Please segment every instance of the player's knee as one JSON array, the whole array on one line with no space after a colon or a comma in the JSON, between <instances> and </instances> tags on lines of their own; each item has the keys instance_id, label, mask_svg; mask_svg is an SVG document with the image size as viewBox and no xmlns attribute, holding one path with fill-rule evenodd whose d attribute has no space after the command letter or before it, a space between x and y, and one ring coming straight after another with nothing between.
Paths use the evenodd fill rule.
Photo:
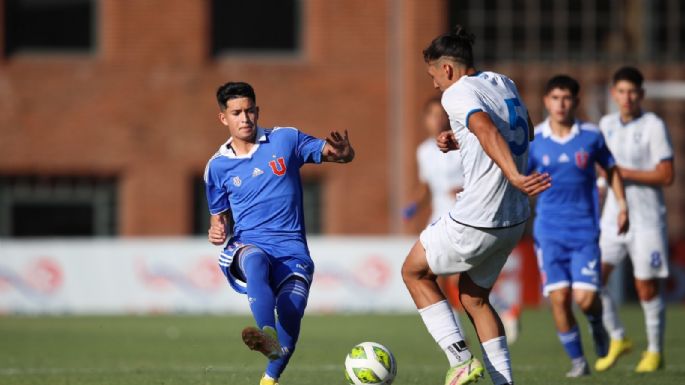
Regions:
<instances>
[{"instance_id":1,"label":"player's knee","mask_svg":"<svg viewBox=\"0 0 685 385\"><path fill-rule=\"evenodd\" d=\"M583 290L574 292L574 301L581 311L588 312L592 310L593 306L597 300L597 292L591 291Z\"/></svg>"},{"instance_id":2,"label":"player's knee","mask_svg":"<svg viewBox=\"0 0 685 385\"><path fill-rule=\"evenodd\" d=\"M556 308L571 308L571 297L570 293L571 293L569 288L561 288L556 290L551 291L549 295L549 300L552 306Z\"/></svg>"},{"instance_id":3,"label":"player's knee","mask_svg":"<svg viewBox=\"0 0 685 385\"><path fill-rule=\"evenodd\" d=\"M401 269L401 274L405 284L409 284L414 281L425 278L436 279L436 276L431 271L428 265L423 247L419 242L417 242L406 257Z\"/></svg>"},{"instance_id":4,"label":"player's knee","mask_svg":"<svg viewBox=\"0 0 685 385\"><path fill-rule=\"evenodd\" d=\"M653 299L657 296L658 292L658 286L654 280L639 280L635 279L635 286L637 295L640 301L649 301Z\"/></svg>"},{"instance_id":5,"label":"player's knee","mask_svg":"<svg viewBox=\"0 0 685 385\"><path fill-rule=\"evenodd\" d=\"M477 295L472 294L463 292L460 292L459 298L460 302L466 311L470 313L472 310L476 310L485 306L489 306L489 301L487 296Z\"/></svg>"}]
</instances>

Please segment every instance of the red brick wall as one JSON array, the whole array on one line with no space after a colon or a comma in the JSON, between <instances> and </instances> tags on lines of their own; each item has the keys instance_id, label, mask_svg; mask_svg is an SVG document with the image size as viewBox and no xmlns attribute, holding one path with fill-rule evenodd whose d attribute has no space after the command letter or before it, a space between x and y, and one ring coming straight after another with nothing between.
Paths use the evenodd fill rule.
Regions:
<instances>
[{"instance_id":1,"label":"red brick wall","mask_svg":"<svg viewBox=\"0 0 685 385\"><path fill-rule=\"evenodd\" d=\"M218 85L231 79L251 82L257 91L262 126L292 125L319 137L334 129L349 129L358 157L349 165L306 166L302 171L306 178L318 178L323 182L324 230L330 234L406 232L419 231L422 221L404 226L399 222L399 209L407 199L416 176L415 148L424 135L420 125L420 110L425 100L435 92L423 66L421 51L435 35L446 29L446 0L363 1L303 0L302 51L293 57L212 56L209 52L209 1L167 0L126 1L99 0L97 49L93 55L22 54L0 59L0 173L67 174L116 174L120 179L119 233L123 235L185 235L191 231L192 205L191 180L202 173L207 160L227 137L226 129L218 123L214 93ZM585 84L602 84L614 68L602 65L570 66L501 63L493 68L509 74L518 82L535 121L541 119L541 87L547 77L562 70L575 75ZM680 160L678 186L668 189L672 233L682 234L684 168ZM683 153L682 113L671 107L671 128L679 153ZM647 75L684 79L682 66L646 68Z\"/></svg>"}]
</instances>

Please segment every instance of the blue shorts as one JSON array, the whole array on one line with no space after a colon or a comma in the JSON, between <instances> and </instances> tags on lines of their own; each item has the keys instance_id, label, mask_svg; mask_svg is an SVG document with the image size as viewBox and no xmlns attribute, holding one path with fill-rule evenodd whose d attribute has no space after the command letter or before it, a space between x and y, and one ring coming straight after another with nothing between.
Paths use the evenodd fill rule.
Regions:
<instances>
[{"instance_id":1,"label":"blue shorts","mask_svg":"<svg viewBox=\"0 0 685 385\"><path fill-rule=\"evenodd\" d=\"M274 257L264 251L268 258L271 266L269 278L271 287L275 291L290 277L296 276L301 278L311 285L314 272L314 264L311 259L307 260L297 257ZM246 294L247 283L241 277L237 277L231 267L235 257L245 246L258 247L254 245L246 244L232 240L230 240L228 244L219 257L219 266L233 289L241 294Z\"/></svg>"},{"instance_id":2,"label":"blue shorts","mask_svg":"<svg viewBox=\"0 0 685 385\"><path fill-rule=\"evenodd\" d=\"M535 238L536 253L541 276L544 296L548 296L549 292L570 286L574 289L580 289L597 291L601 286L601 254L597 239L585 241L563 241L547 238L539 239Z\"/></svg>"}]
</instances>

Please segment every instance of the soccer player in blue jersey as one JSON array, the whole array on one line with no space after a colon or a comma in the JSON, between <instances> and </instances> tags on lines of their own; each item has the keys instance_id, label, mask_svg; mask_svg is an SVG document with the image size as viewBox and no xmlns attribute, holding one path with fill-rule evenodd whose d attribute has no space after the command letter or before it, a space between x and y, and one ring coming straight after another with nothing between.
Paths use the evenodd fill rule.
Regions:
<instances>
[{"instance_id":1,"label":"soccer player in blue jersey","mask_svg":"<svg viewBox=\"0 0 685 385\"><path fill-rule=\"evenodd\" d=\"M577 377L589 374L589 366L583 353L579 329L571 307L574 301L587 317L591 328L597 356L601 358L608 353L608 336L602 321L602 307L598 292L601 286L599 236L599 207L597 198L595 164L599 164L608 173L613 192L625 209L625 198L622 180L617 170L615 162L598 128L594 125L576 119L575 114L578 103L579 83L567 75L558 75L549 80L545 88L544 104L549 114L548 118L537 126L535 138L530 147L529 170L550 173L555 185L538 196L534 226L534 235L539 266L543 282L543 292L550 300L558 336L572 363L572 369L567 373L567 377ZM618 233L626 232L629 224L627 210L621 210L616 219Z\"/></svg>"},{"instance_id":2,"label":"soccer player in blue jersey","mask_svg":"<svg viewBox=\"0 0 685 385\"><path fill-rule=\"evenodd\" d=\"M219 259L219 266L236 292L246 294L257 327L246 327L242 333L242 339L249 348L261 352L270 360L260 381L260 385L276 385L295 349L314 271L314 264L310 256L305 235L302 189L299 169L306 163L336 162L345 163L352 161L355 154L346 133L333 132L324 140L307 135L291 127L262 128L257 125L259 110L253 88L245 82L229 82L218 88L217 99L220 108L219 119L229 130L230 138L208 162L205 173L206 192L211 216L208 240L215 245L222 245L227 241L229 213L234 221L233 233Z\"/></svg>"}]
</instances>

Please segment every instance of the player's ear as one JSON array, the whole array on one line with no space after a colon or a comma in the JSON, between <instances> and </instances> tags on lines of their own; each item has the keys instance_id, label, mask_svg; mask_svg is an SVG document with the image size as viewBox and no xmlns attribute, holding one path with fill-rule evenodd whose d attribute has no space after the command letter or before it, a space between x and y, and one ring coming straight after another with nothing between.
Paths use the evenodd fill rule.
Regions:
<instances>
[{"instance_id":1,"label":"player's ear","mask_svg":"<svg viewBox=\"0 0 685 385\"><path fill-rule=\"evenodd\" d=\"M223 112L219 112L218 117L220 121L223 125L228 126L228 124L225 113L222 111Z\"/></svg>"},{"instance_id":2,"label":"player's ear","mask_svg":"<svg viewBox=\"0 0 685 385\"><path fill-rule=\"evenodd\" d=\"M255 120L257 120L259 118L259 114L260 110L259 106L255 106Z\"/></svg>"},{"instance_id":3,"label":"player's ear","mask_svg":"<svg viewBox=\"0 0 685 385\"><path fill-rule=\"evenodd\" d=\"M445 73L447 77L447 79L452 80L454 76L454 68L451 64L447 62L443 62L442 67L442 68Z\"/></svg>"}]
</instances>

